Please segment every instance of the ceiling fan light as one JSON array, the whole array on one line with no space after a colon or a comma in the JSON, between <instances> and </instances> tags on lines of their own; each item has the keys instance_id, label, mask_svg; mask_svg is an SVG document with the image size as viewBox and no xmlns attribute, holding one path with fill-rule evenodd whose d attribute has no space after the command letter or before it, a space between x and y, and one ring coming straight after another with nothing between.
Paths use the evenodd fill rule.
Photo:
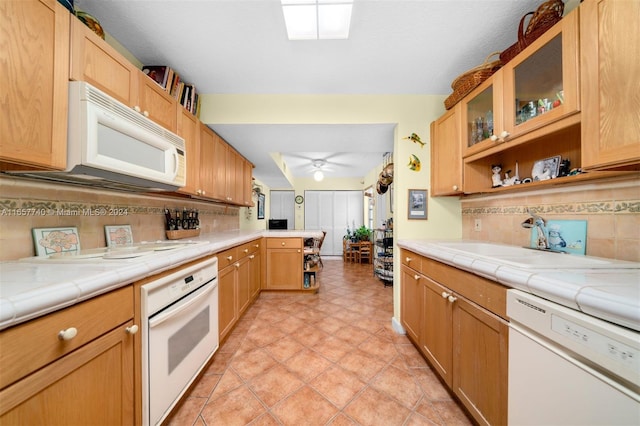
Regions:
<instances>
[{"instance_id":1,"label":"ceiling fan light","mask_svg":"<svg viewBox=\"0 0 640 426\"><path fill-rule=\"evenodd\" d=\"M324 176L323 172L320 170L318 170L313 173L314 180L319 182L323 180Z\"/></svg>"}]
</instances>

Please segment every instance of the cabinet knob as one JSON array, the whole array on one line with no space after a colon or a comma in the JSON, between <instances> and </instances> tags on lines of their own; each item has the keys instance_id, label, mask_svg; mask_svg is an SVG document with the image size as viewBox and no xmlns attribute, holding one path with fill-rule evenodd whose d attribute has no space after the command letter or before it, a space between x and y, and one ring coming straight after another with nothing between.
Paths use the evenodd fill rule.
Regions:
<instances>
[{"instance_id":1,"label":"cabinet knob","mask_svg":"<svg viewBox=\"0 0 640 426\"><path fill-rule=\"evenodd\" d=\"M458 298L451 295L448 297L448 301L451 303L455 302L457 299Z\"/></svg>"},{"instance_id":2,"label":"cabinet knob","mask_svg":"<svg viewBox=\"0 0 640 426\"><path fill-rule=\"evenodd\" d=\"M233 258L233 256L228 256L225 258L229 261L231 261Z\"/></svg>"},{"instance_id":3,"label":"cabinet knob","mask_svg":"<svg viewBox=\"0 0 640 426\"><path fill-rule=\"evenodd\" d=\"M511 134L505 130L500 133L500 138L504 140L505 139Z\"/></svg>"},{"instance_id":4,"label":"cabinet knob","mask_svg":"<svg viewBox=\"0 0 640 426\"><path fill-rule=\"evenodd\" d=\"M491 141L496 142L498 140L498 136L494 134L495 135L491 135L490 138Z\"/></svg>"},{"instance_id":5,"label":"cabinet knob","mask_svg":"<svg viewBox=\"0 0 640 426\"><path fill-rule=\"evenodd\" d=\"M247 249L242 250L245 252L243 253L248 253L249 250Z\"/></svg>"},{"instance_id":6,"label":"cabinet knob","mask_svg":"<svg viewBox=\"0 0 640 426\"><path fill-rule=\"evenodd\" d=\"M145 110L143 113L143 114L145 117L149 117L149 112Z\"/></svg>"},{"instance_id":7,"label":"cabinet knob","mask_svg":"<svg viewBox=\"0 0 640 426\"><path fill-rule=\"evenodd\" d=\"M412 258L408 257L407 256L405 260L407 264L411 262Z\"/></svg>"},{"instance_id":8,"label":"cabinet knob","mask_svg":"<svg viewBox=\"0 0 640 426\"><path fill-rule=\"evenodd\" d=\"M141 110L141 108L137 105L136 104L133 108L135 111L139 113Z\"/></svg>"},{"instance_id":9,"label":"cabinet knob","mask_svg":"<svg viewBox=\"0 0 640 426\"><path fill-rule=\"evenodd\" d=\"M453 185L452 188L454 191L458 191L458 185Z\"/></svg>"},{"instance_id":10,"label":"cabinet knob","mask_svg":"<svg viewBox=\"0 0 640 426\"><path fill-rule=\"evenodd\" d=\"M249 259L254 259L255 257L255 255L251 255L250 254Z\"/></svg>"},{"instance_id":11,"label":"cabinet knob","mask_svg":"<svg viewBox=\"0 0 640 426\"><path fill-rule=\"evenodd\" d=\"M441 294L442 298L447 299L450 295L450 293L445 292L441 292L443 293Z\"/></svg>"},{"instance_id":12,"label":"cabinet knob","mask_svg":"<svg viewBox=\"0 0 640 426\"><path fill-rule=\"evenodd\" d=\"M420 278L420 275L416 274L415 273L414 278L417 282Z\"/></svg>"},{"instance_id":13,"label":"cabinet knob","mask_svg":"<svg viewBox=\"0 0 640 426\"><path fill-rule=\"evenodd\" d=\"M299 249L296 251L299 253L302 251Z\"/></svg>"},{"instance_id":14,"label":"cabinet knob","mask_svg":"<svg viewBox=\"0 0 640 426\"><path fill-rule=\"evenodd\" d=\"M285 246L285 242L282 242L281 245L284 246Z\"/></svg>"},{"instance_id":15,"label":"cabinet knob","mask_svg":"<svg viewBox=\"0 0 640 426\"><path fill-rule=\"evenodd\" d=\"M77 334L77 329L74 327L67 328L69 329L59 331L58 335L58 339L62 341L68 341L73 339Z\"/></svg>"},{"instance_id":16,"label":"cabinet knob","mask_svg":"<svg viewBox=\"0 0 640 426\"><path fill-rule=\"evenodd\" d=\"M237 262L233 265L237 268L241 267L240 266L239 262Z\"/></svg>"},{"instance_id":17,"label":"cabinet knob","mask_svg":"<svg viewBox=\"0 0 640 426\"><path fill-rule=\"evenodd\" d=\"M131 326L126 328L125 331L127 334L131 335L135 335L139 330L139 326L137 325L133 325Z\"/></svg>"},{"instance_id":18,"label":"cabinet knob","mask_svg":"<svg viewBox=\"0 0 640 426\"><path fill-rule=\"evenodd\" d=\"M254 246L255 248L259 248L259 244L255 244Z\"/></svg>"}]
</instances>

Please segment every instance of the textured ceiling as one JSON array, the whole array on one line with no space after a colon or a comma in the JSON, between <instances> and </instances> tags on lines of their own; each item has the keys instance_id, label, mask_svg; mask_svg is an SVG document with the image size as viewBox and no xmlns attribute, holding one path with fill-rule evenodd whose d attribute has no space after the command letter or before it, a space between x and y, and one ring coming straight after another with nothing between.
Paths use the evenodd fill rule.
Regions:
<instances>
[{"instance_id":1,"label":"textured ceiling","mask_svg":"<svg viewBox=\"0 0 640 426\"><path fill-rule=\"evenodd\" d=\"M170 64L188 81L193 82L200 93L215 94L414 94L447 95L451 93L450 83L459 74L483 62L489 53L502 50L515 42L518 22L525 13L536 9L543 0L355 0L349 40L288 41L279 0L75 0L76 7L94 15L108 32L144 64ZM334 166L335 173L365 173L381 162L383 153L393 149L393 137L386 124L378 126L325 126L275 125L271 126L217 125L211 127L256 165L254 176L273 187L289 186L266 155L247 150L246 146L255 147L257 142L283 154L294 176L308 175L309 162L295 160L312 156L340 159L340 163L351 163L350 169ZM367 147L346 148L344 141L368 140ZM353 164L359 164L364 171L354 171ZM356 154L347 158L348 151Z\"/></svg>"}]
</instances>

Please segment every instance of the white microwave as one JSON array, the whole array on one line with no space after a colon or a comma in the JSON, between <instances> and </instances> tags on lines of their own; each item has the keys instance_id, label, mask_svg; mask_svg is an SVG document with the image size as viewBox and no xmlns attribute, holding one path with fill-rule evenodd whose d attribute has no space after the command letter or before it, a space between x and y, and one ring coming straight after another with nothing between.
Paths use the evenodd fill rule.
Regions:
<instances>
[{"instance_id":1,"label":"white microwave","mask_svg":"<svg viewBox=\"0 0 640 426\"><path fill-rule=\"evenodd\" d=\"M185 185L186 173L186 156L184 139L160 126L138 112L116 100L86 82L72 81L69 85L69 92L67 166L64 171L54 171L19 173L24 175L58 181L119 189L139 191L173 191Z\"/></svg>"}]
</instances>

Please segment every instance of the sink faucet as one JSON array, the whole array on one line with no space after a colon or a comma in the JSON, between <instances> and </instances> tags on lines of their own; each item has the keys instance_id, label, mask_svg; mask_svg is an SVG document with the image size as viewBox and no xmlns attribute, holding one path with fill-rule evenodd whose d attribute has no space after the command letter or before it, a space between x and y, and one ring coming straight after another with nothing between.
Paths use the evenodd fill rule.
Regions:
<instances>
[{"instance_id":1,"label":"sink faucet","mask_svg":"<svg viewBox=\"0 0 640 426\"><path fill-rule=\"evenodd\" d=\"M543 250L549 249L548 241L546 234L546 221L541 217L533 213L527 208L527 212L530 216L520 225L524 228L529 229L537 228L537 248Z\"/></svg>"}]
</instances>

